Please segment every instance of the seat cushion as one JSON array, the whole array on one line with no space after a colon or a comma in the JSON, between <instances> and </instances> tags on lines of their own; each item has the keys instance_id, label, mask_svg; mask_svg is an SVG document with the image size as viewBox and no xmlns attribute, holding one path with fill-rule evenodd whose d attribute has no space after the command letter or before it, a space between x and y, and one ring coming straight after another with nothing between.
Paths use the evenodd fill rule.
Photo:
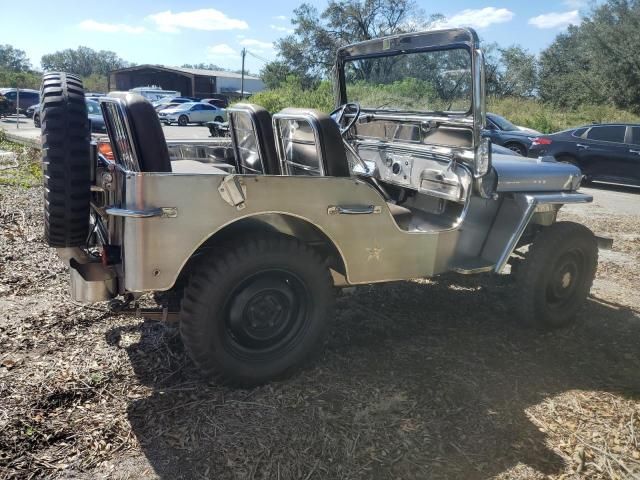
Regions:
<instances>
[{"instance_id":1,"label":"seat cushion","mask_svg":"<svg viewBox=\"0 0 640 480\"><path fill-rule=\"evenodd\" d=\"M111 92L109 96L117 98L124 102L133 137L139 158L140 169L144 172L171 172L171 164L164 134L157 113L151 104L141 95L129 92Z\"/></svg>"}]
</instances>

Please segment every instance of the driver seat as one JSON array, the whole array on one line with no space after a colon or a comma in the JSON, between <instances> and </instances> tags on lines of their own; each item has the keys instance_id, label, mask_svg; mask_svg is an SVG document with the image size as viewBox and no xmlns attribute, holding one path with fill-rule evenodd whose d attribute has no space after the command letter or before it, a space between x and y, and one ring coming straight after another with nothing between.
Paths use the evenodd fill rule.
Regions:
<instances>
[{"instance_id":1,"label":"driver seat","mask_svg":"<svg viewBox=\"0 0 640 480\"><path fill-rule=\"evenodd\" d=\"M301 175L351 177L351 171L339 127L329 115L314 109L292 108L287 108L273 116L273 123L276 142L283 175Z\"/></svg>"}]
</instances>

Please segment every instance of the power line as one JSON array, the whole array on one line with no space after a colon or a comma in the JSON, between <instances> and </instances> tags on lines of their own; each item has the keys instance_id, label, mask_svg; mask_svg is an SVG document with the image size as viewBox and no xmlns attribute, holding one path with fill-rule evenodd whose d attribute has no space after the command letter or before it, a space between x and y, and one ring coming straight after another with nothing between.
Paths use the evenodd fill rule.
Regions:
<instances>
[{"instance_id":1,"label":"power line","mask_svg":"<svg viewBox=\"0 0 640 480\"><path fill-rule=\"evenodd\" d=\"M247 50L246 53L257 59L262 61L263 62L268 63L272 61L267 59L266 59Z\"/></svg>"}]
</instances>

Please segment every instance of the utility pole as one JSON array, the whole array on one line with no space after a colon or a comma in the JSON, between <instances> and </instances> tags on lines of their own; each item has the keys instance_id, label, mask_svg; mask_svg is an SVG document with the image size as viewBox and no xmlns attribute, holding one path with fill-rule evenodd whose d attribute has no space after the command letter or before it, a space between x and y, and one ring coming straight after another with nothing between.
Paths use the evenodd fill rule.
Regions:
<instances>
[{"instance_id":1,"label":"utility pole","mask_svg":"<svg viewBox=\"0 0 640 480\"><path fill-rule=\"evenodd\" d=\"M246 48L243 48L241 52L242 61L241 76L241 98L244 99L244 84L245 66Z\"/></svg>"}]
</instances>

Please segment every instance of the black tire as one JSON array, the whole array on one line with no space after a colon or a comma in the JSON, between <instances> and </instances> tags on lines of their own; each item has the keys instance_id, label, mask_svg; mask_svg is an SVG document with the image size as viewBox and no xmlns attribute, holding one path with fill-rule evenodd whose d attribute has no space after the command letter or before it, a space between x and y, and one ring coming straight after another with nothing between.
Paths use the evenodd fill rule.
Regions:
<instances>
[{"instance_id":1,"label":"black tire","mask_svg":"<svg viewBox=\"0 0 640 480\"><path fill-rule=\"evenodd\" d=\"M223 117L219 116L218 116L216 117L215 117L214 121L216 122L223 123Z\"/></svg>"},{"instance_id":2,"label":"black tire","mask_svg":"<svg viewBox=\"0 0 640 480\"><path fill-rule=\"evenodd\" d=\"M187 352L206 377L239 386L254 386L289 375L316 355L323 347L327 329L327 320L333 308L334 292L329 270L317 253L308 246L291 237L274 234L265 234L236 244L219 255L210 257L190 276L182 303L180 331Z\"/></svg>"},{"instance_id":3,"label":"black tire","mask_svg":"<svg viewBox=\"0 0 640 480\"><path fill-rule=\"evenodd\" d=\"M185 126L187 125L189 120L187 116L185 115L181 115L178 119L178 125L181 126Z\"/></svg>"},{"instance_id":4,"label":"black tire","mask_svg":"<svg viewBox=\"0 0 640 480\"><path fill-rule=\"evenodd\" d=\"M524 145L517 143L508 143L504 146L512 151L517 153L522 156L526 157L527 155L527 150Z\"/></svg>"},{"instance_id":5,"label":"black tire","mask_svg":"<svg viewBox=\"0 0 640 480\"><path fill-rule=\"evenodd\" d=\"M516 281L515 308L519 321L525 325L545 330L566 327L575 321L577 314L584 304L591 288L596 273L598 260L598 250L596 238L590 230L584 226L573 222L559 222L541 230L530 246L524 260L520 261L515 274Z\"/></svg>"},{"instance_id":6,"label":"black tire","mask_svg":"<svg viewBox=\"0 0 640 480\"><path fill-rule=\"evenodd\" d=\"M34 114L33 119L35 129L36 128L41 128L40 119L39 115L38 114Z\"/></svg>"},{"instance_id":7,"label":"black tire","mask_svg":"<svg viewBox=\"0 0 640 480\"><path fill-rule=\"evenodd\" d=\"M64 73L46 73L43 78L41 89L41 103L39 117L41 128L43 169L44 173L45 221L45 237L48 244L53 247L84 246L89 230L90 188L90 129L82 82L78 76Z\"/></svg>"}]
</instances>

